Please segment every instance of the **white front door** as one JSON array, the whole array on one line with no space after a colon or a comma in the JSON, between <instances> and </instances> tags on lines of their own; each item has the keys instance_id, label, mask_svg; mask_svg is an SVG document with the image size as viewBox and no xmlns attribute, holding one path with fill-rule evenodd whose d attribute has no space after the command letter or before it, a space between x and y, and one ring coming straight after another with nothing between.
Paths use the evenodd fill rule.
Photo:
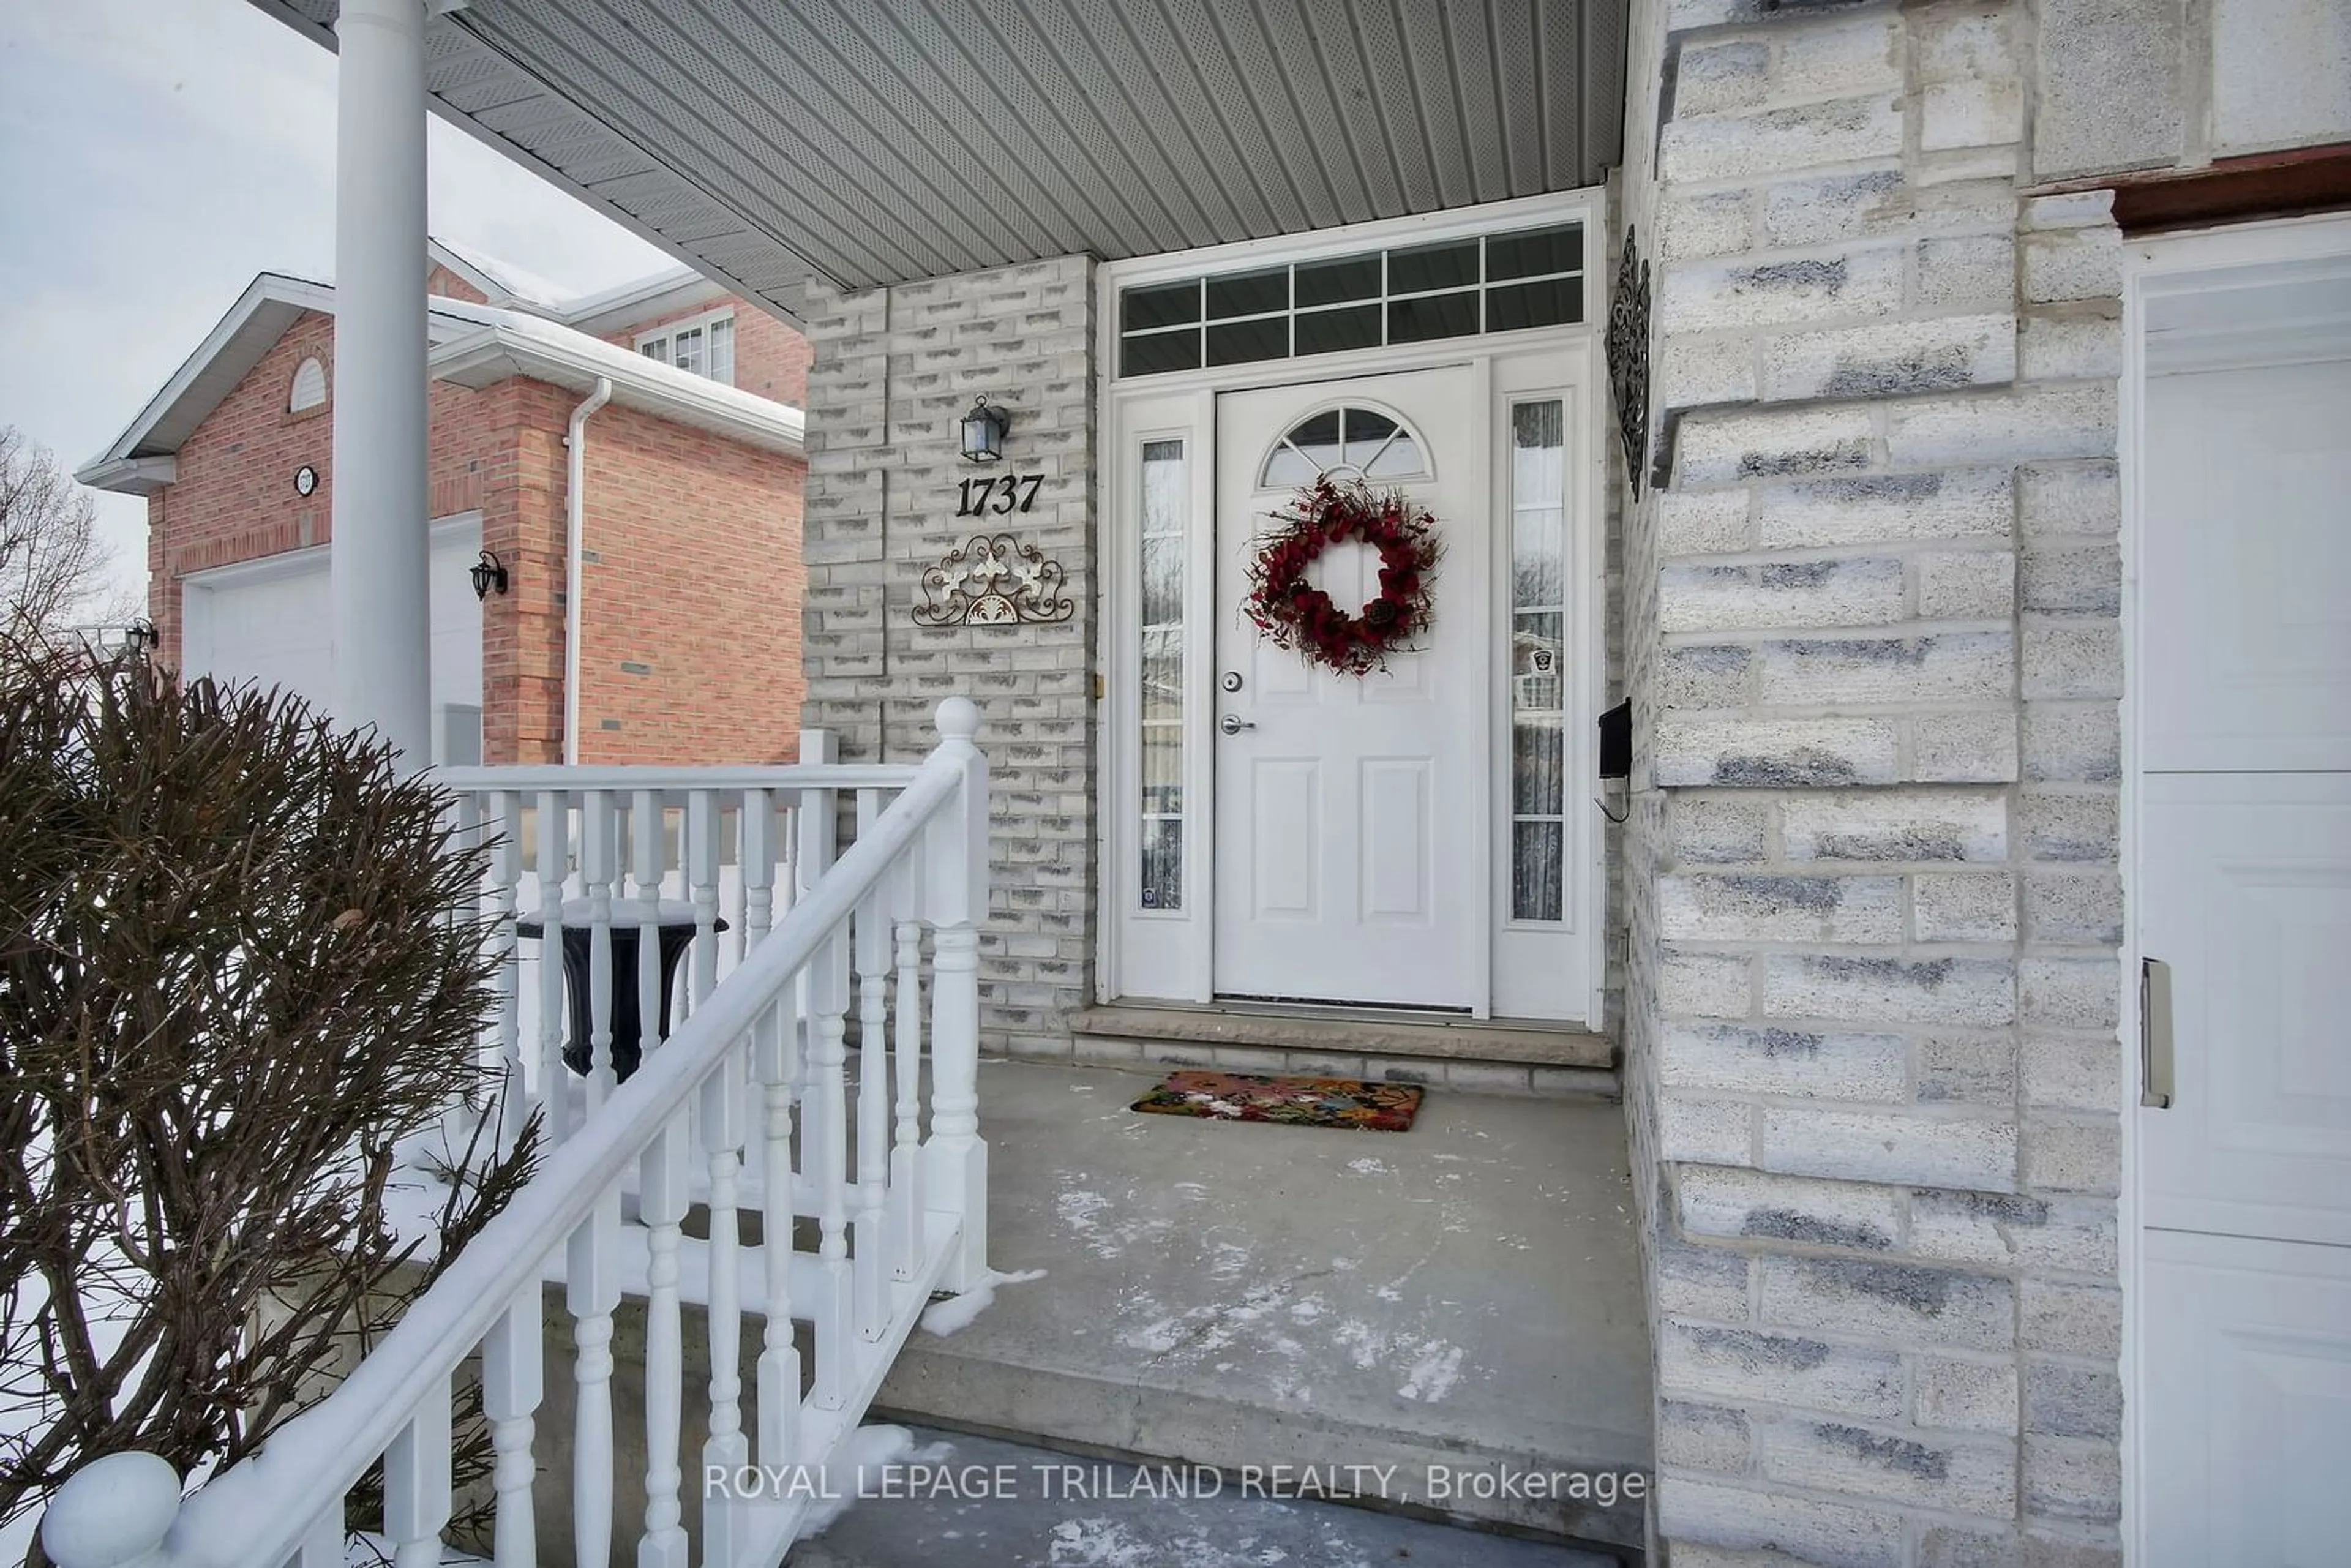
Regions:
<instances>
[{"instance_id":1,"label":"white front door","mask_svg":"<svg viewBox=\"0 0 2351 1568\"><path fill-rule=\"evenodd\" d=\"M1219 996L1473 1009L1485 998L1486 789L1489 774L1489 476L1484 398L1473 366L1454 366L1223 394L1217 403L1214 987ZM1251 564L1278 512L1321 470L1401 490L1436 517L1445 553L1434 582L1434 624L1413 651L1391 654L1387 669L1361 676L1335 673L1268 643L1241 614ZM1363 605L1378 594L1379 556L1352 540L1326 550L1311 579L1343 606Z\"/></svg>"},{"instance_id":2,"label":"white front door","mask_svg":"<svg viewBox=\"0 0 2351 1568\"><path fill-rule=\"evenodd\" d=\"M2142 1230L2140 1407L2145 1560L2152 1564L2313 1565L2343 1562L2351 1539L2351 1494L2339 1472L2351 1454L2351 255L2327 264L2264 265L2147 282L2135 708L2139 737L2136 912L2141 954L2160 964L2142 1066L2172 1103L2137 1110ZM2173 1074L2160 1082L2167 1020Z\"/></svg>"}]
</instances>

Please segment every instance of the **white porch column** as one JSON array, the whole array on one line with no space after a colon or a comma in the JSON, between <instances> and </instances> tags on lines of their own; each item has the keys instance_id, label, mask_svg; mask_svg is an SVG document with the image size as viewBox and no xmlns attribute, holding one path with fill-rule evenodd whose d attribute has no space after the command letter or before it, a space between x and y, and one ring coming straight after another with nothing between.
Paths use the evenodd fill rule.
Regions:
<instances>
[{"instance_id":1,"label":"white porch column","mask_svg":"<svg viewBox=\"0 0 2351 1568\"><path fill-rule=\"evenodd\" d=\"M419 768L430 756L426 317L423 273L426 243L426 98L423 75L426 0L342 0L338 26L339 62L331 585L337 715L347 725L373 724Z\"/></svg>"}]
</instances>

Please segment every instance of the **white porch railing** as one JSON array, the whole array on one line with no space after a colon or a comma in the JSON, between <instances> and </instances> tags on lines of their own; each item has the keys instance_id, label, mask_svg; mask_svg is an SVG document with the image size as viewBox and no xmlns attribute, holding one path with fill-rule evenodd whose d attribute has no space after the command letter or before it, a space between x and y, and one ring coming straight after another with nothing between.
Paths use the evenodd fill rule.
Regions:
<instances>
[{"instance_id":1,"label":"white porch railing","mask_svg":"<svg viewBox=\"0 0 2351 1568\"><path fill-rule=\"evenodd\" d=\"M829 734L802 731L800 765L701 768L550 766L438 768L435 779L457 796L458 827L490 845L484 904L500 954L497 1011L483 1044L491 1065L507 1068L501 1141L508 1148L532 1108L544 1109L547 1139L562 1142L611 1095L625 1062L658 1047L667 1022L682 1023L831 865L841 797L852 797L860 822L872 821L919 772L913 765L834 765Z\"/></svg>"},{"instance_id":2,"label":"white porch railing","mask_svg":"<svg viewBox=\"0 0 2351 1568\"><path fill-rule=\"evenodd\" d=\"M763 934L758 911L759 804L745 816L745 944L738 967L719 985L714 953L696 952L690 1016L547 1155L538 1173L332 1395L273 1434L258 1453L182 1500L180 1477L153 1455L120 1454L91 1462L61 1489L42 1523L43 1544L61 1568L341 1568L346 1494L380 1458L384 1463L385 1536L401 1568L439 1563L452 1513L452 1386L476 1354L496 1456L494 1560L503 1568L541 1562L533 1505L543 1379L542 1281L560 1279L574 1351L569 1458L573 1554L582 1568L615 1562L614 1531L633 1531L640 1568L773 1568L798 1531L813 1491L802 1479L839 1453L934 1290L969 1290L986 1275L986 1150L977 1120L977 934L987 900L986 765L975 744L978 712L959 697L939 706L940 747L904 777L886 810L869 793L857 841ZM637 1488L615 1477L612 1315L640 1270L645 1301L645 1470ZM713 864L691 822L717 814L718 792L888 788L820 767L771 771L795 777L684 792L689 881ZM684 1386L684 1255L700 1253L710 1378L703 1391ZM746 1317L764 1321L748 1431L737 1346ZM929 1126L923 1135L922 933L931 931ZM852 1004L861 1018L853 1166L844 1021ZM615 874L593 846L618 841L591 828L580 866L588 900ZM690 1473L702 1495L699 1552L690 1552L682 1490ZM687 1242L683 1226L695 1197L708 1204L707 1242ZM612 789L586 783L581 819L602 821ZM503 1010L497 1044L519 1061L518 1009ZM707 1437L692 1466L681 1450L689 1406ZM791 1247L795 1216L818 1222L814 1253ZM812 1325L813 1363L804 1381L793 1321ZM754 1188L762 1245L739 1239ZM567 803L540 797L540 821L562 821ZM687 903L711 910L697 881ZM580 787L549 775L548 792Z\"/></svg>"}]
</instances>

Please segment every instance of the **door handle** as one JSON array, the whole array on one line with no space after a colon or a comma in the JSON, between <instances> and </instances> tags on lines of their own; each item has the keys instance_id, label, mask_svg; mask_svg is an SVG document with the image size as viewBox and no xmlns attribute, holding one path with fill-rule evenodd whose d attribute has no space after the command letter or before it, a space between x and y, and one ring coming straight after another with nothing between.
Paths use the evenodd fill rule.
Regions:
<instances>
[{"instance_id":1,"label":"door handle","mask_svg":"<svg viewBox=\"0 0 2351 1568\"><path fill-rule=\"evenodd\" d=\"M1254 723L1243 720L1237 715L1228 713L1219 722L1220 732L1228 737L1237 735L1245 730L1253 730L1256 727Z\"/></svg>"},{"instance_id":2,"label":"door handle","mask_svg":"<svg viewBox=\"0 0 2351 1568\"><path fill-rule=\"evenodd\" d=\"M2141 1106L2169 1109L2174 1100L2174 1026L2170 971L2167 962L2143 957L2139 987L2139 1024L2142 1074Z\"/></svg>"}]
</instances>

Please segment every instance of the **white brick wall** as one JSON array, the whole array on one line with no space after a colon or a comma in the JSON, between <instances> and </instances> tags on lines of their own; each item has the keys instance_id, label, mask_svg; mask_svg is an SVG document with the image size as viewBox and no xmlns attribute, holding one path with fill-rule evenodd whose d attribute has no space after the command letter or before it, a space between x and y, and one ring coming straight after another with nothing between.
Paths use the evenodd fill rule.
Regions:
<instances>
[{"instance_id":1,"label":"white brick wall","mask_svg":"<svg viewBox=\"0 0 2351 1568\"><path fill-rule=\"evenodd\" d=\"M809 376L810 465L806 495L805 722L840 734L844 760L915 760L934 744L928 716L945 695L966 694L983 708L980 742L990 758L995 883L981 941L982 1043L992 1051L1061 1056L1071 1050L1065 1016L1092 998L1094 820L1092 672L1095 603L1092 263L1076 256L843 295L812 285L807 329L816 355ZM976 533L1010 531L1063 566L1076 617L1061 624L925 629L913 623L922 572ZM956 421L979 393L1011 414L1005 472L1045 475L1031 512L980 520L955 517L960 482L973 472L957 459Z\"/></svg>"},{"instance_id":2,"label":"white brick wall","mask_svg":"<svg viewBox=\"0 0 2351 1568\"><path fill-rule=\"evenodd\" d=\"M2105 1563L2119 1561L2116 1223L2120 886L2116 867L2116 697L2121 690L2115 461L2120 246L2101 194L2029 199L2032 10L2019 0L1785 9L1756 0L1679 0L1637 12L1631 79L1674 83L1630 111L1625 208L1657 265L1654 427L1670 459L1670 482L1626 520L1624 664L1635 712L1635 789L1622 856L1629 967L1626 1092L1656 1334L1661 1531L1675 1563Z\"/></svg>"}]
</instances>

